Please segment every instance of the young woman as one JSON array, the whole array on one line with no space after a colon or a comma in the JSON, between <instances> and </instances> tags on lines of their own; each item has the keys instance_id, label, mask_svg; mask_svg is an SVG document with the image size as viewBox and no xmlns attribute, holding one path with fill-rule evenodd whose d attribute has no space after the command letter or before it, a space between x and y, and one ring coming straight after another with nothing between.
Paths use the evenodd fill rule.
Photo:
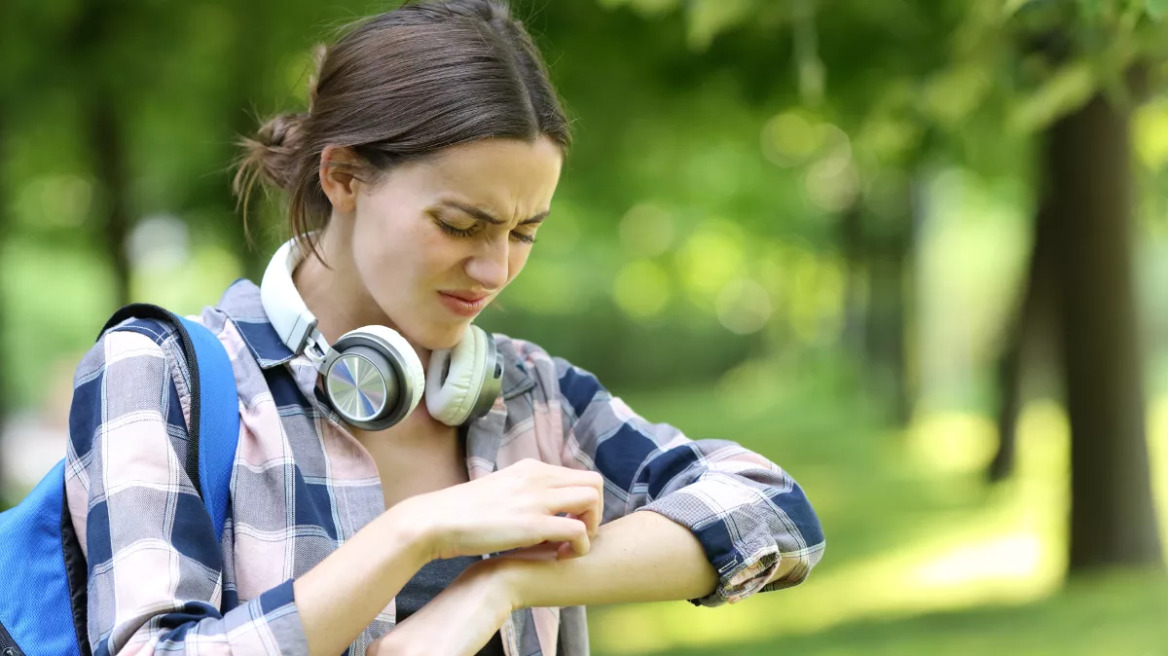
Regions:
<instances>
[{"instance_id":1,"label":"young woman","mask_svg":"<svg viewBox=\"0 0 1168 656\"><path fill-rule=\"evenodd\" d=\"M568 127L538 52L500 0L450 0L408 5L363 22L326 51L305 113L275 117L250 141L238 184L244 197L258 177L288 192L292 240L277 253L260 286L239 280L199 320L217 335L232 359L241 423L226 527L219 541L184 467L191 373L173 333L133 320L104 336L78 367L72 415L67 490L72 519L88 560L88 631L94 654L272 654L587 655L584 605L603 603L687 599L710 606L797 584L818 560L824 545L818 521L801 489L777 466L729 441L690 440L669 425L647 423L587 373L525 341L483 333L470 321L522 271L538 229L555 229L549 210L569 141Z\"/></svg>"}]
</instances>

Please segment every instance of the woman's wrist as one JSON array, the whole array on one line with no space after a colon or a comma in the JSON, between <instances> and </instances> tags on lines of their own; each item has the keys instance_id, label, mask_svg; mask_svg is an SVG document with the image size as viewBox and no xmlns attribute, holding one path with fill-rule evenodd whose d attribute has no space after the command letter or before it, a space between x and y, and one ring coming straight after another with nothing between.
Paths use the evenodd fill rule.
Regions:
<instances>
[{"instance_id":1,"label":"woman's wrist","mask_svg":"<svg viewBox=\"0 0 1168 656\"><path fill-rule=\"evenodd\" d=\"M495 587L511 612L535 605L530 593L531 589L530 584L536 575L541 563L519 558L500 557L493 558L476 565L486 569Z\"/></svg>"},{"instance_id":2,"label":"woman's wrist","mask_svg":"<svg viewBox=\"0 0 1168 656\"><path fill-rule=\"evenodd\" d=\"M423 498L425 494L403 500L388 510L378 519L386 525L385 531L397 541L408 555L410 562L415 563L417 569L436 559L440 543L437 527L425 511Z\"/></svg>"},{"instance_id":3,"label":"woman's wrist","mask_svg":"<svg viewBox=\"0 0 1168 656\"><path fill-rule=\"evenodd\" d=\"M462 583L478 590L483 602L494 608L504 608L508 613L519 608L516 604L515 592L513 588L514 578L509 576L510 569L504 558L497 557L479 561L467 568L459 578Z\"/></svg>"},{"instance_id":4,"label":"woman's wrist","mask_svg":"<svg viewBox=\"0 0 1168 656\"><path fill-rule=\"evenodd\" d=\"M444 591L372 645L367 652L372 656L412 656L416 654L475 654L506 621L512 610L511 601L502 570L495 561L500 559L490 559L478 562L465 569ZM450 631L452 626L458 626L457 630Z\"/></svg>"}]
</instances>

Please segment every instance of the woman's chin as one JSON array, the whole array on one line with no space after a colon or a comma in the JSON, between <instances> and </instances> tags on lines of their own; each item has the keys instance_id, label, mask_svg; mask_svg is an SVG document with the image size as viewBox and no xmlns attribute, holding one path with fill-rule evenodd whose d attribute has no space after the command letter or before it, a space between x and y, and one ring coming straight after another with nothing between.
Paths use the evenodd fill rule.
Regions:
<instances>
[{"instance_id":1,"label":"woman's chin","mask_svg":"<svg viewBox=\"0 0 1168 656\"><path fill-rule=\"evenodd\" d=\"M456 326L442 327L433 327L418 334L419 340L410 340L416 346L432 351L453 349L459 343L466 331L468 324L463 323Z\"/></svg>"}]
</instances>

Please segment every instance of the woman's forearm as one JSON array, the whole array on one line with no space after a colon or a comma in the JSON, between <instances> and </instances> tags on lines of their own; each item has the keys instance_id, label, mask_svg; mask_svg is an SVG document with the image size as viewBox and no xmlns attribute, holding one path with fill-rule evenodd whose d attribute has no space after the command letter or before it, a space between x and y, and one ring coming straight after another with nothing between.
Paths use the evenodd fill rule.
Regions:
<instances>
[{"instance_id":1,"label":"woman's forearm","mask_svg":"<svg viewBox=\"0 0 1168 656\"><path fill-rule=\"evenodd\" d=\"M513 596L515 607L554 607L631 602L647 602L698 598L710 594L717 584L718 578L697 539L690 530L653 511L633 513L600 527L588 556L559 560L517 560L500 565L499 573Z\"/></svg>"},{"instance_id":2,"label":"woman's forearm","mask_svg":"<svg viewBox=\"0 0 1168 656\"><path fill-rule=\"evenodd\" d=\"M429 559L426 537L411 518L410 504L398 504L366 526L339 548L294 582L296 604L306 636L311 656L332 656L343 652L389 603L392 599Z\"/></svg>"},{"instance_id":3,"label":"woman's forearm","mask_svg":"<svg viewBox=\"0 0 1168 656\"><path fill-rule=\"evenodd\" d=\"M467 569L453 584L375 644L370 654L456 654L463 656L477 653L513 610L526 607L558 607L615 603L677 600L707 597L720 582L700 542L689 529L653 511L635 512L600 527L586 556L554 560L554 549L538 549L479 562ZM800 559L791 557L774 569L771 581L787 575Z\"/></svg>"}]
</instances>

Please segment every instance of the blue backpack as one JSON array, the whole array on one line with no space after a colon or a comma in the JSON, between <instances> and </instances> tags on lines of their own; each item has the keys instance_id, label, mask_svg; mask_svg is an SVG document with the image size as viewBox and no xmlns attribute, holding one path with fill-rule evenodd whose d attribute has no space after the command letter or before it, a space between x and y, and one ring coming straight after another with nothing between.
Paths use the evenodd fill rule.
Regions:
<instances>
[{"instance_id":1,"label":"blue backpack","mask_svg":"<svg viewBox=\"0 0 1168 656\"><path fill-rule=\"evenodd\" d=\"M88 656L90 652L87 636L87 566L73 527L64 494L64 459L49 472L18 506L0 514L0 578L9 592L0 595L0 656ZM216 337L204 326L182 318L154 305L134 304L117 311L102 330L102 334L127 318L149 319L173 327L178 333L191 375L191 401L189 438L186 468L211 517L218 539L222 536L239 429L237 394L229 356Z\"/></svg>"}]
</instances>

